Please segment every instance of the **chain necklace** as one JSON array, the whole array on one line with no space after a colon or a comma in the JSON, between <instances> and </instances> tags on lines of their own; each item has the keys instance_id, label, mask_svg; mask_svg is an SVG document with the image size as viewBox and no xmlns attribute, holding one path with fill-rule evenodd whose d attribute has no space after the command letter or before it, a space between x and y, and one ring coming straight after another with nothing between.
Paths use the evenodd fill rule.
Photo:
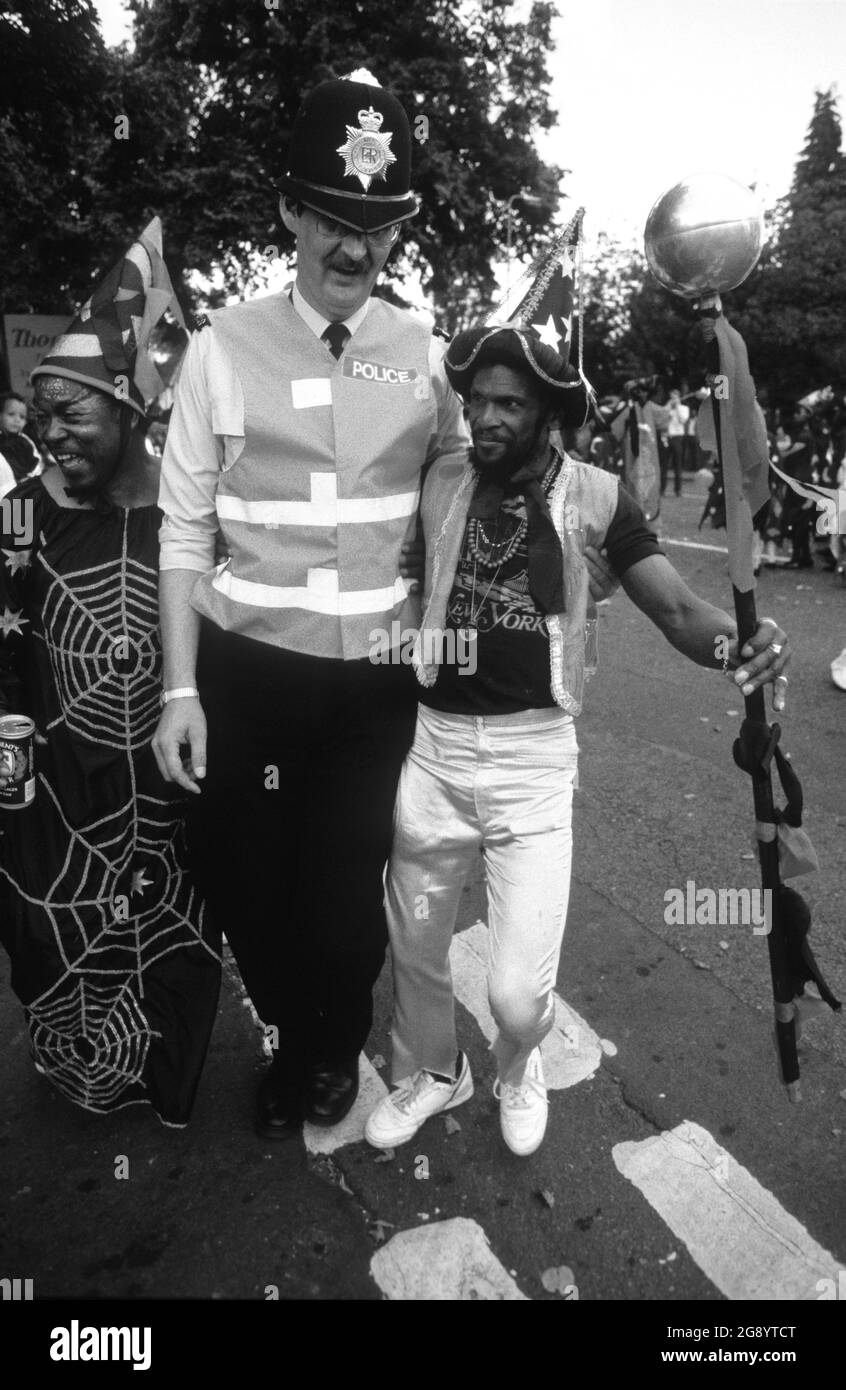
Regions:
<instances>
[{"instance_id":1,"label":"chain necklace","mask_svg":"<svg viewBox=\"0 0 846 1390\"><path fill-rule=\"evenodd\" d=\"M469 616L458 632L463 635L478 630L478 619L503 565L515 552L527 529L528 519L524 516L518 520L512 532L501 540L496 537L490 541L479 518L471 518L468 533L468 541L474 564ZM477 606L475 602L478 566L488 570L495 566L493 575ZM544 492L548 493L549 487L558 469L558 458L554 456L543 477L542 484ZM487 553L480 548L480 538L486 548ZM497 517L497 528L498 533L500 517Z\"/></svg>"},{"instance_id":2,"label":"chain necklace","mask_svg":"<svg viewBox=\"0 0 846 1390\"><path fill-rule=\"evenodd\" d=\"M478 561L474 555L474 561L472 589L469 601L470 614L458 632L467 639L470 633L478 630L478 618L491 591L502 566L502 560L498 565L477 607L475 603Z\"/></svg>"}]
</instances>

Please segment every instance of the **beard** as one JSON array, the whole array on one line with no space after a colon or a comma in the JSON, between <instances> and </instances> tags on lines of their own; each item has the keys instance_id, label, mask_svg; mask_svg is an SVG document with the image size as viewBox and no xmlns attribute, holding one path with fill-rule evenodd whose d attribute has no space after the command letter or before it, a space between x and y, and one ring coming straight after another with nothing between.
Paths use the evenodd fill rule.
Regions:
<instances>
[{"instance_id":1,"label":"beard","mask_svg":"<svg viewBox=\"0 0 846 1390\"><path fill-rule=\"evenodd\" d=\"M471 463L478 473L490 480L504 483L519 466L519 461L509 455L495 461L487 461L478 456L475 447L471 447L469 455Z\"/></svg>"},{"instance_id":2,"label":"beard","mask_svg":"<svg viewBox=\"0 0 846 1390\"><path fill-rule=\"evenodd\" d=\"M533 437L524 448L518 450L514 444L502 440L506 445L506 453L495 461L488 461L479 457L474 443L470 450L470 460L474 467L486 480L506 487L512 475L526 465L547 456L549 449L548 426L546 421L541 421Z\"/></svg>"}]
</instances>

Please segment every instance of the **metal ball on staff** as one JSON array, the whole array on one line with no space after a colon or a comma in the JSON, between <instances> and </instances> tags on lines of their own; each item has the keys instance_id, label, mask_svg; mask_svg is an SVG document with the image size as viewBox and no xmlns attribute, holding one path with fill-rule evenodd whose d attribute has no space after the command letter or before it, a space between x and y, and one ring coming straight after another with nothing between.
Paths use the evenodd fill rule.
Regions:
<instances>
[{"instance_id":1,"label":"metal ball on staff","mask_svg":"<svg viewBox=\"0 0 846 1390\"><path fill-rule=\"evenodd\" d=\"M650 212L645 229L645 252L650 269L659 283L676 294L695 300L734 289L746 279L758 261L763 243L763 219L757 197L748 187L723 174L702 173L683 179L659 198Z\"/></svg>"}]
</instances>

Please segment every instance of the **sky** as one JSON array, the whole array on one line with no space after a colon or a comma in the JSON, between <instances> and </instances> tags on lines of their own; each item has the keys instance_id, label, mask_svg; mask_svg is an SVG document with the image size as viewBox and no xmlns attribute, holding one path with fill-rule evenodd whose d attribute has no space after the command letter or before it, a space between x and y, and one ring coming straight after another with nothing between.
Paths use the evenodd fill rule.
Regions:
<instances>
[{"instance_id":1,"label":"sky","mask_svg":"<svg viewBox=\"0 0 846 1390\"><path fill-rule=\"evenodd\" d=\"M602 229L625 241L640 239L650 207L664 191L690 173L717 170L756 186L766 207L787 191L813 109L814 91L834 85L846 121L846 0L557 0L556 47L549 59L551 104L559 116L557 127L538 136L541 157L571 171L563 180L562 220L580 205L587 207L585 229L588 242ZM106 41L114 44L132 33L123 0L96 0Z\"/></svg>"},{"instance_id":2,"label":"sky","mask_svg":"<svg viewBox=\"0 0 846 1390\"><path fill-rule=\"evenodd\" d=\"M795 161L802 148L813 109L815 90L835 86L842 118L846 118L846 0L559 0L555 51L549 63L551 104L559 116L557 127L538 141L542 158L573 171L562 184L574 201L562 207L586 206L586 236L603 230L640 236L650 208L662 193L688 174L712 169L757 186L767 207L789 190Z\"/></svg>"}]
</instances>

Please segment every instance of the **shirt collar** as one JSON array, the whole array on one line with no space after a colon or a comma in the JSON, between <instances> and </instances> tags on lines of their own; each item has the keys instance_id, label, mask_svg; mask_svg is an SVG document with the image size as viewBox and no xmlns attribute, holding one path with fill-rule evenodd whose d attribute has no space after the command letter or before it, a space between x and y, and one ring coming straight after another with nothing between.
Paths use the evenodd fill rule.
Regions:
<instances>
[{"instance_id":1,"label":"shirt collar","mask_svg":"<svg viewBox=\"0 0 846 1390\"><path fill-rule=\"evenodd\" d=\"M291 298L292 306L310 329L320 338L331 321L320 314L305 300L294 282ZM366 317L369 305L369 298L364 304L343 322L352 337Z\"/></svg>"}]
</instances>

